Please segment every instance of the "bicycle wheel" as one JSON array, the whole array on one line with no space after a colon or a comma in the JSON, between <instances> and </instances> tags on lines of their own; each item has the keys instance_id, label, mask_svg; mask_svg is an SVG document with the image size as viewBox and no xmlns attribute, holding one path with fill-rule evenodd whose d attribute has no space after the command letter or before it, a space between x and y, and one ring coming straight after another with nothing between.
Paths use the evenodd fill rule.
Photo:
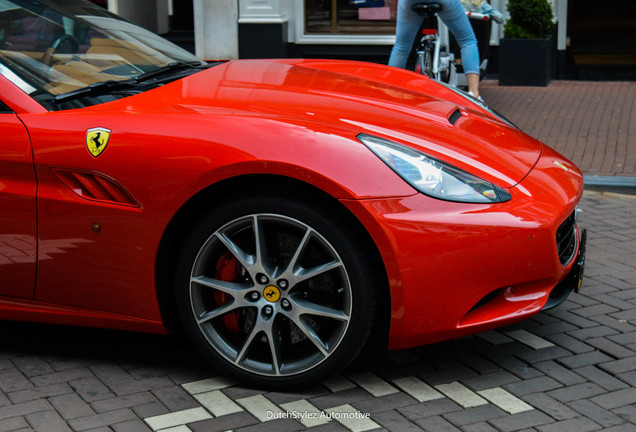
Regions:
<instances>
[{"instance_id":1,"label":"bicycle wheel","mask_svg":"<svg viewBox=\"0 0 636 432\"><path fill-rule=\"evenodd\" d=\"M433 47L431 43L427 43L424 50L423 67L423 74L431 78L435 78L433 75L433 59L434 55L433 51Z\"/></svg>"},{"instance_id":2,"label":"bicycle wheel","mask_svg":"<svg viewBox=\"0 0 636 432\"><path fill-rule=\"evenodd\" d=\"M425 42L417 51L417 56L415 66L415 71L434 79L433 72L433 45L429 42Z\"/></svg>"},{"instance_id":3,"label":"bicycle wheel","mask_svg":"<svg viewBox=\"0 0 636 432\"><path fill-rule=\"evenodd\" d=\"M451 69L454 67L453 62L453 58L452 54L448 53L445 47L443 47L440 53L438 65L438 71L435 75L435 79L445 83L449 83L451 75Z\"/></svg>"}]
</instances>

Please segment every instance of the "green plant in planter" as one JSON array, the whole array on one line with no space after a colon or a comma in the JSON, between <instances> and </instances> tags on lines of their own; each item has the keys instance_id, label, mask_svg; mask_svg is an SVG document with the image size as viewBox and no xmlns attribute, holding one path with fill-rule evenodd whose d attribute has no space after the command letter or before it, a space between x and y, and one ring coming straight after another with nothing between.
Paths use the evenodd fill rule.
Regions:
<instances>
[{"instance_id":1,"label":"green plant in planter","mask_svg":"<svg viewBox=\"0 0 636 432\"><path fill-rule=\"evenodd\" d=\"M510 16L504 27L504 38L515 39L547 39L552 33L554 24L552 20L553 16L551 7L547 0L509 0L507 6Z\"/></svg>"}]
</instances>

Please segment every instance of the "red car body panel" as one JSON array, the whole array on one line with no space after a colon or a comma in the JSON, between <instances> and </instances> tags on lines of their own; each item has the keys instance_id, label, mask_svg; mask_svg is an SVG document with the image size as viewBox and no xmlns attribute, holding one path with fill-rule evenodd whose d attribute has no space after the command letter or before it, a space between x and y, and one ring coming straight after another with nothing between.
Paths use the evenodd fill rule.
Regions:
<instances>
[{"instance_id":1,"label":"red car body panel","mask_svg":"<svg viewBox=\"0 0 636 432\"><path fill-rule=\"evenodd\" d=\"M0 295L32 297L35 284L37 227L36 220L36 180L29 137L25 128L16 115L7 113L0 115L0 170L2 174L0 180L0 252L0 281L11 281L0 285Z\"/></svg>"},{"instance_id":2,"label":"red car body panel","mask_svg":"<svg viewBox=\"0 0 636 432\"><path fill-rule=\"evenodd\" d=\"M553 288L565 277L574 263L564 266L559 263L555 241L556 229L575 208L579 198L583 180L573 165L550 149L539 161L542 170L534 170L515 190L511 202L499 205L496 212L490 205L458 204L453 205L421 195L392 199L352 201L346 203L358 215L366 213L374 215L367 220L371 232L380 231L373 239L381 238L390 241L381 251L390 253L383 256L391 282L392 310L390 348L398 349L440 341L513 323L540 311L544 307ZM484 307L473 310L480 300L494 291L497 295ZM575 175L566 172L554 164L555 160L574 170ZM518 205L527 198L527 205Z\"/></svg>"},{"instance_id":3,"label":"red car body panel","mask_svg":"<svg viewBox=\"0 0 636 432\"><path fill-rule=\"evenodd\" d=\"M582 193L583 181L580 171L561 156L453 92L418 75L387 67L363 63L308 60L232 61L141 94L83 109L47 112L0 75L1 100L17 114L0 114L1 143L11 141L15 151L1 149L2 177L9 171L15 180L11 201L3 202L2 221L11 221L1 235L24 237L25 263L0 266L0 276L22 273L10 290L0 292L0 315L4 318L165 332L156 289L155 270L161 240L170 221L191 198L209 186L238 176L273 175L305 182L338 199L361 222L370 235L384 261L391 297L390 348L401 348L441 340L510 323L540 311L552 289L571 269L559 263L555 240L556 229L573 212ZM371 134L408 145L509 190L514 198L503 204L466 204L441 201L416 192L356 138L359 133ZM110 129L110 142L98 158L86 149L86 130L97 127ZM89 196L90 186L74 188L67 182L78 176L88 181L103 182L118 192L112 200ZM37 280L35 284L35 204L37 183ZM472 308L489 293L497 294L485 308ZM458 109L462 116L452 125L447 118Z\"/></svg>"}]
</instances>

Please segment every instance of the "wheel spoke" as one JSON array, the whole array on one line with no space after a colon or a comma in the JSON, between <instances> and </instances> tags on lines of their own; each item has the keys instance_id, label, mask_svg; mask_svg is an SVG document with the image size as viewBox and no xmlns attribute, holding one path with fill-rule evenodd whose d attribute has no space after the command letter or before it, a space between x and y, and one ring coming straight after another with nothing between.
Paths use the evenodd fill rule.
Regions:
<instances>
[{"instance_id":1,"label":"wheel spoke","mask_svg":"<svg viewBox=\"0 0 636 432\"><path fill-rule=\"evenodd\" d=\"M245 252L223 232L217 232L216 236L226 247L239 262L243 267L248 268L252 267L255 262L255 257Z\"/></svg>"},{"instance_id":2,"label":"wheel spoke","mask_svg":"<svg viewBox=\"0 0 636 432\"><path fill-rule=\"evenodd\" d=\"M261 333L261 330L256 323L252 329L251 329L250 333L244 342L239 352L238 351L234 360L234 364L239 365L244 360L251 345L257 335Z\"/></svg>"},{"instance_id":3,"label":"wheel spoke","mask_svg":"<svg viewBox=\"0 0 636 432\"><path fill-rule=\"evenodd\" d=\"M272 358L272 364L274 371L275 375L280 375L280 370L282 363L282 355L280 349L280 344L275 325L274 324L274 320L270 320L269 326L269 331L266 332Z\"/></svg>"},{"instance_id":4,"label":"wheel spoke","mask_svg":"<svg viewBox=\"0 0 636 432\"><path fill-rule=\"evenodd\" d=\"M294 301L293 310L295 311L295 315L299 317L303 315L307 315L318 316L339 321L349 321L349 316L345 313L343 311L313 303L298 297L299 296L294 296L293 301Z\"/></svg>"},{"instance_id":5,"label":"wheel spoke","mask_svg":"<svg viewBox=\"0 0 636 432\"><path fill-rule=\"evenodd\" d=\"M304 268L300 268L294 272L295 282L298 283L315 277L319 275L340 267L343 265L340 261L335 260L321 265L306 269Z\"/></svg>"},{"instance_id":6,"label":"wheel spoke","mask_svg":"<svg viewBox=\"0 0 636 432\"><path fill-rule=\"evenodd\" d=\"M200 315L197 319L198 324L201 325L207 322L220 316L224 315L241 307L237 302L233 301L234 302L229 302L219 306L212 310L206 312Z\"/></svg>"},{"instance_id":7,"label":"wheel spoke","mask_svg":"<svg viewBox=\"0 0 636 432\"><path fill-rule=\"evenodd\" d=\"M240 365L246 358L251 346L259 334L264 334L267 339L272 360L272 367L275 375L280 375L280 369L282 365L282 356L279 342L273 319L271 319L265 322L257 321L234 359L235 364Z\"/></svg>"},{"instance_id":8,"label":"wheel spoke","mask_svg":"<svg viewBox=\"0 0 636 432\"><path fill-rule=\"evenodd\" d=\"M318 349L325 357L329 355L329 347L322 340L311 326L299 317L290 317L294 323L305 335Z\"/></svg>"},{"instance_id":9,"label":"wheel spoke","mask_svg":"<svg viewBox=\"0 0 636 432\"><path fill-rule=\"evenodd\" d=\"M251 288L251 286L246 284L240 283L228 282L215 279L204 276L191 277L191 282L216 290L220 291L229 295L235 298L239 297L244 293L246 289Z\"/></svg>"},{"instance_id":10,"label":"wheel spoke","mask_svg":"<svg viewBox=\"0 0 636 432\"><path fill-rule=\"evenodd\" d=\"M308 242L311 237L312 231L311 229L307 229L303 237L295 251L293 256L290 260L287 269L291 269L292 273L297 268L297 264L304 249Z\"/></svg>"},{"instance_id":11,"label":"wheel spoke","mask_svg":"<svg viewBox=\"0 0 636 432\"><path fill-rule=\"evenodd\" d=\"M261 267L264 271L265 267L264 267L268 260L266 248L266 243L262 224L259 222L259 218L255 215L253 218L253 227L255 239L255 244L256 264L260 264Z\"/></svg>"},{"instance_id":12,"label":"wheel spoke","mask_svg":"<svg viewBox=\"0 0 636 432\"><path fill-rule=\"evenodd\" d=\"M291 272L290 279L293 279L295 285L342 266L344 265L340 260L336 259L330 262L326 263L310 268L304 268L299 265L302 254L310 240L313 236L315 232L308 228L293 255L287 268L286 273Z\"/></svg>"}]
</instances>

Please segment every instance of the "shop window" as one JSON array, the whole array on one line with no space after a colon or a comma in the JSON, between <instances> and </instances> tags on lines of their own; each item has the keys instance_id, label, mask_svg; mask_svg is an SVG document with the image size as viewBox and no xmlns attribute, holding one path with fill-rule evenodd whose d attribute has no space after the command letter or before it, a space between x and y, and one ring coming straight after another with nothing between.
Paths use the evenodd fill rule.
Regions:
<instances>
[{"instance_id":1,"label":"shop window","mask_svg":"<svg viewBox=\"0 0 636 432\"><path fill-rule=\"evenodd\" d=\"M310 35L394 35L395 31L396 12L397 0L304 0L305 28L305 34Z\"/></svg>"}]
</instances>

